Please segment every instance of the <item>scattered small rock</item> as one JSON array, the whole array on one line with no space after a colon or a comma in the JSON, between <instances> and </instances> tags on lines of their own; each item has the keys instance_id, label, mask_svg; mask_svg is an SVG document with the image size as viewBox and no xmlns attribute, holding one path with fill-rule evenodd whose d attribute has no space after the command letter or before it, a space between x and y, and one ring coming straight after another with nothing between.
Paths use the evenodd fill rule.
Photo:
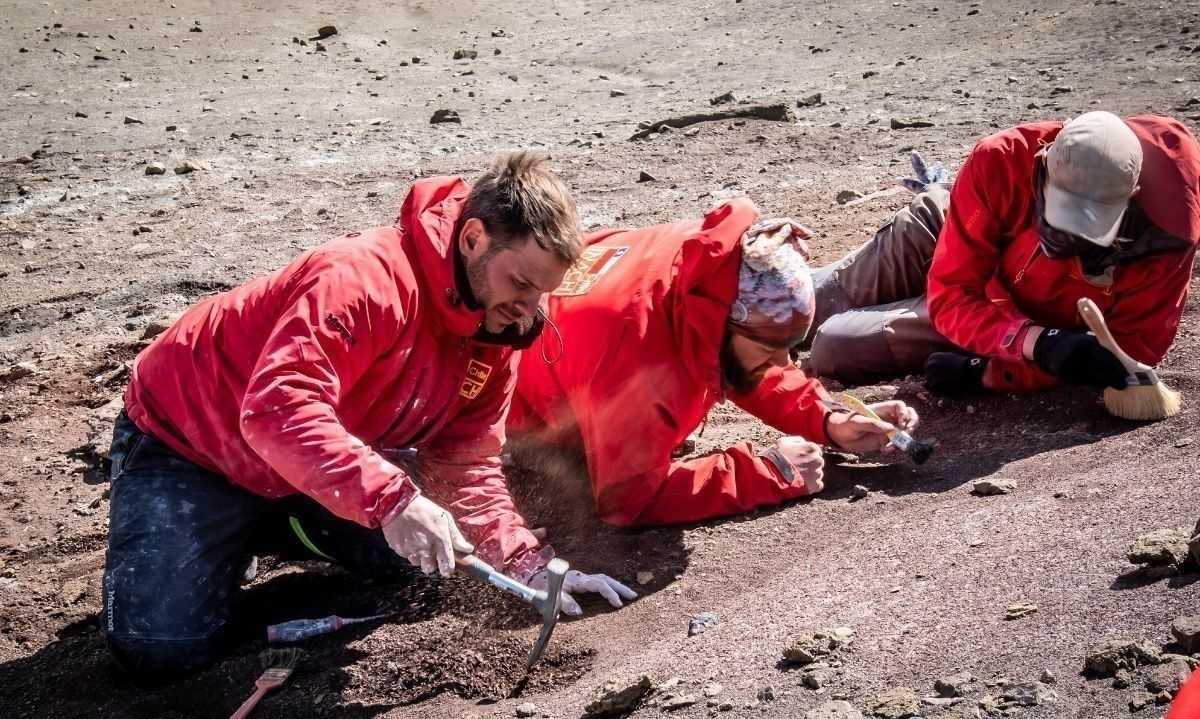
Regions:
<instances>
[{"instance_id":1,"label":"scattered small rock","mask_svg":"<svg viewBox=\"0 0 1200 719\"><path fill-rule=\"evenodd\" d=\"M326 25L317 29L317 39L324 39L339 34L335 25Z\"/></svg>"},{"instance_id":2,"label":"scattered small rock","mask_svg":"<svg viewBox=\"0 0 1200 719\"><path fill-rule=\"evenodd\" d=\"M703 695L707 697L713 697L720 693L723 689L723 685L716 682L710 681L705 683L702 689Z\"/></svg>"},{"instance_id":3,"label":"scattered small rock","mask_svg":"<svg viewBox=\"0 0 1200 719\"><path fill-rule=\"evenodd\" d=\"M1183 562L1188 557L1190 533L1185 529L1161 529L1138 537L1128 550L1127 555L1130 563L1154 566L1175 566Z\"/></svg>"},{"instance_id":4,"label":"scattered small rock","mask_svg":"<svg viewBox=\"0 0 1200 719\"><path fill-rule=\"evenodd\" d=\"M653 684L649 676L642 674L622 677L608 680L600 686L585 707L585 713L592 716L605 716L625 712L634 708L650 689Z\"/></svg>"},{"instance_id":5,"label":"scattered small rock","mask_svg":"<svg viewBox=\"0 0 1200 719\"><path fill-rule=\"evenodd\" d=\"M1186 653L1191 654L1200 652L1200 616L1186 616L1175 619L1171 626L1171 633Z\"/></svg>"},{"instance_id":6,"label":"scattered small rock","mask_svg":"<svg viewBox=\"0 0 1200 719\"><path fill-rule=\"evenodd\" d=\"M145 326L142 336L142 340L146 341L154 338L166 331L178 318L178 314L171 317L153 320Z\"/></svg>"},{"instance_id":7,"label":"scattered small rock","mask_svg":"<svg viewBox=\"0 0 1200 719\"><path fill-rule=\"evenodd\" d=\"M845 189L838 192L835 199L838 204L845 204L856 199L862 198L864 195L856 190Z\"/></svg>"},{"instance_id":8,"label":"scattered small rock","mask_svg":"<svg viewBox=\"0 0 1200 719\"><path fill-rule=\"evenodd\" d=\"M838 648L850 644L853 638L853 630L844 628L827 629L805 634L797 638L784 652L784 659L792 664L805 665L810 664L827 655Z\"/></svg>"},{"instance_id":9,"label":"scattered small rock","mask_svg":"<svg viewBox=\"0 0 1200 719\"><path fill-rule=\"evenodd\" d=\"M1016 489L1016 483L1012 480L1004 479L989 480L988 479L974 481L972 488L972 492L977 495L986 496L1007 494Z\"/></svg>"},{"instance_id":10,"label":"scattered small rock","mask_svg":"<svg viewBox=\"0 0 1200 719\"><path fill-rule=\"evenodd\" d=\"M1150 706L1155 703L1155 695L1145 692L1141 692L1136 694L1130 699L1129 708L1131 712L1138 712Z\"/></svg>"},{"instance_id":11,"label":"scattered small rock","mask_svg":"<svg viewBox=\"0 0 1200 719\"><path fill-rule=\"evenodd\" d=\"M1111 686L1116 689L1126 689L1131 685L1132 677L1128 671L1124 669L1120 669L1114 674Z\"/></svg>"},{"instance_id":12,"label":"scattered small rock","mask_svg":"<svg viewBox=\"0 0 1200 719\"><path fill-rule=\"evenodd\" d=\"M1033 604L1029 604L1018 603L1009 606L1006 611L1005 620L1013 620L1035 613L1038 609L1037 605Z\"/></svg>"},{"instance_id":13,"label":"scattered small rock","mask_svg":"<svg viewBox=\"0 0 1200 719\"><path fill-rule=\"evenodd\" d=\"M912 118L898 118L894 117L890 119L890 127L894 130L901 129L934 127L934 123L927 120Z\"/></svg>"},{"instance_id":14,"label":"scattered small rock","mask_svg":"<svg viewBox=\"0 0 1200 719\"><path fill-rule=\"evenodd\" d=\"M718 621L716 615L711 612L702 612L694 615L690 618L688 632L688 636L693 636L702 633L708 629L717 625Z\"/></svg>"},{"instance_id":15,"label":"scattered small rock","mask_svg":"<svg viewBox=\"0 0 1200 719\"><path fill-rule=\"evenodd\" d=\"M626 92L616 89L610 89L610 97L619 97L626 96Z\"/></svg>"},{"instance_id":16,"label":"scattered small rock","mask_svg":"<svg viewBox=\"0 0 1200 719\"><path fill-rule=\"evenodd\" d=\"M1039 681L1045 684L1055 684L1057 680L1055 674L1051 670L1047 669L1039 676Z\"/></svg>"},{"instance_id":17,"label":"scattered small rock","mask_svg":"<svg viewBox=\"0 0 1200 719\"><path fill-rule=\"evenodd\" d=\"M636 580L638 584L643 586L651 583L654 579L654 573L647 571L639 571L636 575Z\"/></svg>"},{"instance_id":18,"label":"scattered small rock","mask_svg":"<svg viewBox=\"0 0 1200 719\"><path fill-rule=\"evenodd\" d=\"M760 702L769 702L774 701L777 697L777 696L774 686L767 686L760 689L757 693L757 700Z\"/></svg>"},{"instance_id":19,"label":"scattered small rock","mask_svg":"<svg viewBox=\"0 0 1200 719\"><path fill-rule=\"evenodd\" d=\"M165 174L166 170L165 166L162 163L154 162L147 165L145 169L145 175L161 175Z\"/></svg>"},{"instance_id":20,"label":"scattered small rock","mask_svg":"<svg viewBox=\"0 0 1200 719\"><path fill-rule=\"evenodd\" d=\"M919 709L919 699L911 689L904 687L898 687L876 695L868 702L868 708L871 713L881 719L906 719L917 716Z\"/></svg>"},{"instance_id":21,"label":"scattered small rock","mask_svg":"<svg viewBox=\"0 0 1200 719\"><path fill-rule=\"evenodd\" d=\"M66 580L63 585L58 594L58 598L63 606L70 606L75 604L82 600L86 593L87 587L87 583L86 579L80 578Z\"/></svg>"},{"instance_id":22,"label":"scattered small rock","mask_svg":"<svg viewBox=\"0 0 1200 719\"><path fill-rule=\"evenodd\" d=\"M814 690L822 689L828 681L829 677L824 671L818 670L811 670L804 673L801 679L802 684L807 688Z\"/></svg>"},{"instance_id":23,"label":"scattered small rock","mask_svg":"<svg viewBox=\"0 0 1200 719\"><path fill-rule=\"evenodd\" d=\"M449 123L456 123L461 124L461 117L457 111L448 109L439 109L434 112L430 120L430 124Z\"/></svg>"},{"instance_id":24,"label":"scattered small rock","mask_svg":"<svg viewBox=\"0 0 1200 719\"><path fill-rule=\"evenodd\" d=\"M466 59L473 60L478 58L478 51L470 49L458 49L453 54L453 60L459 60Z\"/></svg>"},{"instance_id":25,"label":"scattered small rock","mask_svg":"<svg viewBox=\"0 0 1200 719\"><path fill-rule=\"evenodd\" d=\"M727 92L710 99L710 105L714 106L726 104L730 104L736 102L736 98L732 92Z\"/></svg>"},{"instance_id":26,"label":"scattered small rock","mask_svg":"<svg viewBox=\"0 0 1200 719\"><path fill-rule=\"evenodd\" d=\"M30 362L21 362L10 365L3 374L3 379L7 381L15 381L32 375L37 372L36 366Z\"/></svg>"},{"instance_id":27,"label":"scattered small rock","mask_svg":"<svg viewBox=\"0 0 1200 719\"><path fill-rule=\"evenodd\" d=\"M1049 698L1052 693L1046 686L1038 682L1024 682L1007 686L1002 693L1000 698L1002 702L1011 706L1037 706L1042 704Z\"/></svg>"},{"instance_id":28,"label":"scattered small rock","mask_svg":"<svg viewBox=\"0 0 1200 719\"><path fill-rule=\"evenodd\" d=\"M934 688L941 697L962 697L967 693L969 685L975 681L975 677L969 673L963 672L938 679L935 681Z\"/></svg>"},{"instance_id":29,"label":"scattered small rock","mask_svg":"<svg viewBox=\"0 0 1200 719\"><path fill-rule=\"evenodd\" d=\"M1092 647L1085 656L1085 668L1101 676L1114 676L1120 669L1134 669L1138 667L1158 664L1162 652L1147 641L1121 640L1114 640Z\"/></svg>"},{"instance_id":30,"label":"scattered small rock","mask_svg":"<svg viewBox=\"0 0 1200 719\"><path fill-rule=\"evenodd\" d=\"M822 93L818 92L797 100L797 107L802 108L819 106L823 104L823 98Z\"/></svg>"},{"instance_id":31,"label":"scattered small rock","mask_svg":"<svg viewBox=\"0 0 1200 719\"><path fill-rule=\"evenodd\" d=\"M689 694L685 694L668 698L659 705L665 711L673 711L687 707L696 703L698 699L695 695Z\"/></svg>"},{"instance_id":32,"label":"scattered small rock","mask_svg":"<svg viewBox=\"0 0 1200 719\"><path fill-rule=\"evenodd\" d=\"M864 499L869 496L870 490L866 487L862 485L855 485L851 491L851 496L852 500Z\"/></svg>"},{"instance_id":33,"label":"scattered small rock","mask_svg":"<svg viewBox=\"0 0 1200 719\"><path fill-rule=\"evenodd\" d=\"M132 124L145 124L141 120L134 118L130 116L124 116L123 124L127 125Z\"/></svg>"},{"instance_id":34,"label":"scattered small rock","mask_svg":"<svg viewBox=\"0 0 1200 719\"><path fill-rule=\"evenodd\" d=\"M530 702L526 702L517 706L515 709L515 716L525 718L537 716L537 706Z\"/></svg>"},{"instance_id":35,"label":"scattered small rock","mask_svg":"<svg viewBox=\"0 0 1200 719\"><path fill-rule=\"evenodd\" d=\"M639 172L639 176L637 180L638 183L646 182L650 182L657 181L657 178L644 170Z\"/></svg>"},{"instance_id":36,"label":"scattered small rock","mask_svg":"<svg viewBox=\"0 0 1200 719\"><path fill-rule=\"evenodd\" d=\"M864 719L864 715L849 702L841 700L837 700L823 704L806 713L805 719Z\"/></svg>"},{"instance_id":37,"label":"scattered small rock","mask_svg":"<svg viewBox=\"0 0 1200 719\"><path fill-rule=\"evenodd\" d=\"M922 697L919 703L923 706L929 706L939 708L943 708L953 706L963 700L961 698L939 697Z\"/></svg>"},{"instance_id":38,"label":"scattered small rock","mask_svg":"<svg viewBox=\"0 0 1200 719\"><path fill-rule=\"evenodd\" d=\"M1148 669L1144 677L1144 681L1146 690L1153 693L1168 692L1172 697L1176 694L1192 672L1191 664L1184 658L1175 656L1159 664Z\"/></svg>"},{"instance_id":39,"label":"scattered small rock","mask_svg":"<svg viewBox=\"0 0 1200 719\"><path fill-rule=\"evenodd\" d=\"M211 170L211 166L206 161L200 160L189 159L174 168L175 174L187 174L199 171L207 171Z\"/></svg>"},{"instance_id":40,"label":"scattered small rock","mask_svg":"<svg viewBox=\"0 0 1200 719\"><path fill-rule=\"evenodd\" d=\"M76 111L74 114L74 117L79 118L87 119L88 118L88 114L84 112L80 111Z\"/></svg>"}]
</instances>

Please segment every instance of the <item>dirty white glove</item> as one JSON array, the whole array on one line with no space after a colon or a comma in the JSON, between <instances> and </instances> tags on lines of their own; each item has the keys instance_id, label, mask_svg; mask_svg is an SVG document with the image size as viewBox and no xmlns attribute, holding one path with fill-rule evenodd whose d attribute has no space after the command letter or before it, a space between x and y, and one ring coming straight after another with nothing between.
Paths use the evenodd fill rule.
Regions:
<instances>
[{"instance_id":1,"label":"dirty white glove","mask_svg":"<svg viewBox=\"0 0 1200 719\"><path fill-rule=\"evenodd\" d=\"M812 231L792 218L778 218L760 219L743 234L743 243L751 240L759 235L774 233L781 230L785 232L785 239L791 237L801 241L802 245L813 238Z\"/></svg>"},{"instance_id":2,"label":"dirty white glove","mask_svg":"<svg viewBox=\"0 0 1200 719\"><path fill-rule=\"evenodd\" d=\"M582 616L582 609L571 595L580 592L589 592L598 593L614 607L623 607L622 599L627 601L637 598L637 593L605 574L585 574L576 570L569 570L565 575L562 593L562 611L571 616ZM540 590L546 590L548 582L546 569L541 569L529 579L529 587Z\"/></svg>"},{"instance_id":3,"label":"dirty white glove","mask_svg":"<svg viewBox=\"0 0 1200 719\"><path fill-rule=\"evenodd\" d=\"M913 172L913 177L897 177L896 181L898 185L907 189L915 195L927 191L930 185L949 185L950 174L944 167L940 161L935 161L932 165L928 165L916 149L910 151L910 162Z\"/></svg>"},{"instance_id":4,"label":"dirty white glove","mask_svg":"<svg viewBox=\"0 0 1200 719\"><path fill-rule=\"evenodd\" d=\"M395 518L381 528L390 547L399 555L415 566L419 566L426 575L437 571L446 577L452 575L455 565L453 551L468 553L475 549L461 534L449 512L423 496L418 496Z\"/></svg>"}]
</instances>

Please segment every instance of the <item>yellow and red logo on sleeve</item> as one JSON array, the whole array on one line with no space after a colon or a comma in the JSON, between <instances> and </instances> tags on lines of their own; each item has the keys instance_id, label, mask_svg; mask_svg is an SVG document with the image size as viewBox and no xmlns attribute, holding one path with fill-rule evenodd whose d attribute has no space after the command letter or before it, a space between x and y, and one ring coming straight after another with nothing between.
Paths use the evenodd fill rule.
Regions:
<instances>
[{"instance_id":1,"label":"yellow and red logo on sleeve","mask_svg":"<svg viewBox=\"0 0 1200 719\"><path fill-rule=\"evenodd\" d=\"M621 247L592 246L585 249L580 259L567 271L561 284L551 293L555 296L575 296L587 293L603 275L609 271L629 248Z\"/></svg>"}]
</instances>

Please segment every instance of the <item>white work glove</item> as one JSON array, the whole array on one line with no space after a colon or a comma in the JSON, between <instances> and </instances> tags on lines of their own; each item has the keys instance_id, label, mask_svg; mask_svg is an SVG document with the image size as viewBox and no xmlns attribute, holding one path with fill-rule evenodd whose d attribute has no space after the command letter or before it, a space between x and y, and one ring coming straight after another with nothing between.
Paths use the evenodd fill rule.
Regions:
<instances>
[{"instance_id":1,"label":"white work glove","mask_svg":"<svg viewBox=\"0 0 1200 719\"><path fill-rule=\"evenodd\" d=\"M582 609L571 594L581 592L591 592L598 593L614 607L619 608L623 606L622 599L629 601L638 597L637 593L605 574L585 574L576 570L569 570L565 576L561 595L562 599L561 606L562 611L571 616L582 616ZM543 569L535 573L529 580L529 586L538 590L546 590L548 583L547 571Z\"/></svg>"},{"instance_id":2,"label":"white work glove","mask_svg":"<svg viewBox=\"0 0 1200 719\"><path fill-rule=\"evenodd\" d=\"M455 569L454 550L470 554L475 549L461 534L449 512L423 496L418 496L394 519L381 528L389 547L427 575L439 571L443 577L449 577Z\"/></svg>"}]
</instances>

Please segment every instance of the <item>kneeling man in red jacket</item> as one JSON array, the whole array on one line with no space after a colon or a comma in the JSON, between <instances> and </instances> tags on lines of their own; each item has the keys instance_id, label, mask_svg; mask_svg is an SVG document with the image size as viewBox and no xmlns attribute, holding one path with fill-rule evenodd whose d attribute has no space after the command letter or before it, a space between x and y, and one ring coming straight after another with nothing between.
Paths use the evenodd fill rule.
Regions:
<instances>
[{"instance_id":1,"label":"kneeling man in red jacket","mask_svg":"<svg viewBox=\"0 0 1200 719\"><path fill-rule=\"evenodd\" d=\"M788 349L807 334L813 311L813 293L806 260L808 231L790 220L758 222L758 211L748 199L735 199L717 207L701 220L630 230L602 231L587 238L583 256L548 299L551 327L522 357L508 430L518 446L548 444L585 453L599 517L610 524L626 526L687 522L736 513L818 492L823 486L822 444L854 451L884 449L892 423L909 430L917 423L916 413L901 402L885 402L873 406L886 423L831 409L824 388L793 365ZM716 454L685 460L673 459L673 451L699 426L715 403L728 400L787 435L761 453L745 441Z\"/></svg>"},{"instance_id":2,"label":"kneeling man in red jacket","mask_svg":"<svg viewBox=\"0 0 1200 719\"><path fill-rule=\"evenodd\" d=\"M373 575L403 573L414 565L426 572L452 573L454 551L471 552L522 580L537 582L553 551L540 546L513 506L499 462L519 347L536 338L538 305L580 255L582 233L569 190L530 154L516 153L500 160L473 185L452 176L416 181L394 225L344 235L297 257L286 267L194 306L138 356L114 434L109 548L104 575L102 627L117 662L139 680L167 680L216 660L229 636L231 602L242 568L253 553L301 549ZM634 594L610 580L571 572L565 589L599 591L617 605Z\"/></svg>"}]
</instances>

